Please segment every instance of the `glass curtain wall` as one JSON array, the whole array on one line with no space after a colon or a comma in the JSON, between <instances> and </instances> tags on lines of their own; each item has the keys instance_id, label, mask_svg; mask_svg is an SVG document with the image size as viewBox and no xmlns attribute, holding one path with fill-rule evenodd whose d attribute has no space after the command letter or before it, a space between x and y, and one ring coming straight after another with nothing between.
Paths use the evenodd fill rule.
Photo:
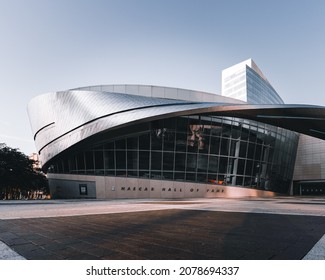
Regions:
<instances>
[{"instance_id":1,"label":"glass curtain wall","mask_svg":"<svg viewBox=\"0 0 325 280\"><path fill-rule=\"evenodd\" d=\"M247 89L247 102L251 104L284 104L284 103L281 98L277 93L272 86L257 74L254 70L247 66L246 67L246 73L247 79L246 77Z\"/></svg>"},{"instance_id":2,"label":"glass curtain wall","mask_svg":"<svg viewBox=\"0 0 325 280\"><path fill-rule=\"evenodd\" d=\"M294 132L268 125L243 119L205 115L190 116L173 118L152 122L140 129L136 133L128 134L126 130L119 134L124 137L116 137L100 143L86 150L56 160L51 166L49 171L56 173L85 174L107 176L133 177L206 183L229 186L237 186L267 190L283 193L287 192L291 182L298 140L298 135Z\"/></svg>"}]
</instances>

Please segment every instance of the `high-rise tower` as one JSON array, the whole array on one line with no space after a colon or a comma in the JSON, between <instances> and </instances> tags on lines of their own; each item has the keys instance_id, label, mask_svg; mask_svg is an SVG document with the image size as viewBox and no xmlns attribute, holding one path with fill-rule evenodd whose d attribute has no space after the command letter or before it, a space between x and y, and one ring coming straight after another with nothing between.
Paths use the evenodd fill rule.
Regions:
<instances>
[{"instance_id":1,"label":"high-rise tower","mask_svg":"<svg viewBox=\"0 0 325 280\"><path fill-rule=\"evenodd\" d=\"M241 100L251 104L285 104L281 98L252 59L249 59L228 68L222 71L222 95L224 96L233 98Z\"/></svg>"}]
</instances>

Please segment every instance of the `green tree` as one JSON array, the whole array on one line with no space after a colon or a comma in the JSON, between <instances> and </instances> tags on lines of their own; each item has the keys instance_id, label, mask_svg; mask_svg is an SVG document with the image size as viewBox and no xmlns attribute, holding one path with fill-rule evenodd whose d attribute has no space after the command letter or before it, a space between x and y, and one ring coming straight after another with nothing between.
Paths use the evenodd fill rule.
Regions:
<instances>
[{"instance_id":1,"label":"green tree","mask_svg":"<svg viewBox=\"0 0 325 280\"><path fill-rule=\"evenodd\" d=\"M0 199L18 199L22 197L28 197L28 193L35 191L42 191L46 193L48 192L48 187L47 180L44 174L40 171L34 170L32 165L36 162L30 159L24 154L17 149L11 148L4 144L0 144Z\"/></svg>"}]
</instances>

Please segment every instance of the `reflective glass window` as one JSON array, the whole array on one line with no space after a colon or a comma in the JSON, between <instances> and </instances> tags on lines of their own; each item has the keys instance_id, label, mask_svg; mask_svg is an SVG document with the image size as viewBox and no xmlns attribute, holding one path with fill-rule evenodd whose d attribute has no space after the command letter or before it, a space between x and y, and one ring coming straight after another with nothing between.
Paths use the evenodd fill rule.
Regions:
<instances>
[{"instance_id":1,"label":"reflective glass window","mask_svg":"<svg viewBox=\"0 0 325 280\"><path fill-rule=\"evenodd\" d=\"M167 130L164 134L163 141L164 144L163 149L166 151L174 151L175 147L175 132L170 130Z\"/></svg>"},{"instance_id":2,"label":"reflective glass window","mask_svg":"<svg viewBox=\"0 0 325 280\"><path fill-rule=\"evenodd\" d=\"M75 156L74 155L70 157L69 162L70 168L70 172L72 171L74 174L74 171L78 170L77 169Z\"/></svg>"},{"instance_id":3,"label":"reflective glass window","mask_svg":"<svg viewBox=\"0 0 325 280\"><path fill-rule=\"evenodd\" d=\"M248 145L247 142L242 141L240 142L239 157L246 158L247 146Z\"/></svg>"},{"instance_id":4,"label":"reflective glass window","mask_svg":"<svg viewBox=\"0 0 325 280\"><path fill-rule=\"evenodd\" d=\"M173 180L173 172L169 172L165 171L163 173L163 179L166 180Z\"/></svg>"},{"instance_id":5,"label":"reflective glass window","mask_svg":"<svg viewBox=\"0 0 325 280\"><path fill-rule=\"evenodd\" d=\"M164 131L163 129L156 129L152 131L151 136L151 145L152 145L151 149L154 150L162 150L163 137Z\"/></svg>"},{"instance_id":6,"label":"reflective glass window","mask_svg":"<svg viewBox=\"0 0 325 280\"><path fill-rule=\"evenodd\" d=\"M202 173L198 172L197 175L196 181L201 182L206 182L207 180L207 173Z\"/></svg>"},{"instance_id":7,"label":"reflective glass window","mask_svg":"<svg viewBox=\"0 0 325 280\"><path fill-rule=\"evenodd\" d=\"M150 148L150 134L144 134L139 136L139 149L142 150L149 150Z\"/></svg>"},{"instance_id":8,"label":"reflective glass window","mask_svg":"<svg viewBox=\"0 0 325 280\"><path fill-rule=\"evenodd\" d=\"M78 170L84 170L85 168L84 155L83 153L79 153L77 156L77 166Z\"/></svg>"},{"instance_id":9,"label":"reflective glass window","mask_svg":"<svg viewBox=\"0 0 325 280\"><path fill-rule=\"evenodd\" d=\"M69 161L66 157L63 161L63 172L65 173L69 173L70 171L69 165Z\"/></svg>"},{"instance_id":10,"label":"reflective glass window","mask_svg":"<svg viewBox=\"0 0 325 280\"><path fill-rule=\"evenodd\" d=\"M172 153L164 152L163 155L163 170L173 170L174 168L174 153Z\"/></svg>"},{"instance_id":11,"label":"reflective glass window","mask_svg":"<svg viewBox=\"0 0 325 280\"><path fill-rule=\"evenodd\" d=\"M220 159L216 156L210 156L209 159L209 165L208 169L209 173L216 173L218 170L218 159Z\"/></svg>"},{"instance_id":12,"label":"reflective glass window","mask_svg":"<svg viewBox=\"0 0 325 280\"><path fill-rule=\"evenodd\" d=\"M181 117L177 119L176 127L176 131L180 133L187 133L188 125L188 118L186 117Z\"/></svg>"},{"instance_id":13,"label":"reflective glass window","mask_svg":"<svg viewBox=\"0 0 325 280\"><path fill-rule=\"evenodd\" d=\"M220 154L223 155L228 155L229 153L229 148L230 140L226 138L222 138L221 141Z\"/></svg>"},{"instance_id":14,"label":"reflective glass window","mask_svg":"<svg viewBox=\"0 0 325 280\"><path fill-rule=\"evenodd\" d=\"M127 149L130 150L138 150L138 138L137 136L135 137L131 137L127 139Z\"/></svg>"},{"instance_id":15,"label":"reflective glass window","mask_svg":"<svg viewBox=\"0 0 325 280\"><path fill-rule=\"evenodd\" d=\"M115 169L115 156L114 151L105 151L104 154L105 165L105 169Z\"/></svg>"},{"instance_id":16,"label":"reflective glass window","mask_svg":"<svg viewBox=\"0 0 325 280\"><path fill-rule=\"evenodd\" d=\"M186 180L189 181L195 182L196 180L196 174L192 172L186 172L185 176L186 174Z\"/></svg>"},{"instance_id":17,"label":"reflective glass window","mask_svg":"<svg viewBox=\"0 0 325 280\"><path fill-rule=\"evenodd\" d=\"M149 170L149 162L150 158L149 157L150 153L145 151L140 151L139 154L139 168L142 170Z\"/></svg>"},{"instance_id":18,"label":"reflective glass window","mask_svg":"<svg viewBox=\"0 0 325 280\"><path fill-rule=\"evenodd\" d=\"M227 157L220 157L219 160L219 172L217 173L227 173L228 159Z\"/></svg>"},{"instance_id":19,"label":"reflective glass window","mask_svg":"<svg viewBox=\"0 0 325 280\"><path fill-rule=\"evenodd\" d=\"M133 170L137 170L138 168L138 153L137 151L129 150L127 152L127 168Z\"/></svg>"},{"instance_id":20,"label":"reflective glass window","mask_svg":"<svg viewBox=\"0 0 325 280\"><path fill-rule=\"evenodd\" d=\"M93 152L91 151L86 151L85 154L86 165L86 169L94 169L94 163Z\"/></svg>"},{"instance_id":21,"label":"reflective glass window","mask_svg":"<svg viewBox=\"0 0 325 280\"><path fill-rule=\"evenodd\" d=\"M108 142L110 143L105 143L104 145L104 149L107 150L114 150L115 148L114 147L114 143L116 142Z\"/></svg>"},{"instance_id":22,"label":"reflective glass window","mask_svg":"<svg viewBox=\"0 0 325 280\"><path fill-rule=\"evenodd\" d=\"M175 170L178 171L183 171L184 173L185 169L186 159L186 154L184 153L176 153L175 158Z\"/></svg>"},{"instance_id":23,"label":"reflective glass window","mask_svg":"<svg viewBox=\"0 0 325 280\"><path fill-rule=\"evenodd\" d=\"M185 152L187 148L187 134L183 133L176 133L176 151Z\"/></svg>"},{"instance_id":24,"label":"reflective glass window","mask_svg":"<svg viewBox=\"0 0 325 280\"><path fill-rule=\"evenodd\" d=\"M221 138L217 137L211 137L210 148L210 154L214 155L218 155L219 153L220 146L221 140Z\"/></svg>"},{"instance_id":25,"label":"reflective glass window","mask_svg":"<svg viewBox=\"0 0 325 280\"><path fill-rule=\"evenodd\" d=\"M196 171L197 161L197 154L189 153L187 155L187 165L186 169L188 172L192 171Z\"/></svg>"},{"instance_id":26,"label":"reflective glass window","mask_svg":"<svg viewBox=\"0 0 325 280\"><path fill-rule=\"evenodd\" d=\"M239 159L237 163L235 164L238 164L237 169L237 174L242 175L246 174L244 173L245 167L245 160L243 159Z\"/></svg>"},{"instance_id":27,"label":"reflective glass window","mask_svg":"<svg viewBox=\"0 0 325 280\"><path fill-rule=\"evenodd\" d=\"M151 152L151 170L161 170L162 162L162 152Z\"/></svg>"},{"instance_id":28,"label":"reflective glass window","mask_svg":"<svg viewBox=\"0 0 325 280\"><path fill-rule=\"evenodd\" d=\"M120 139L116 141L115 142L115 149L118 150L125 150L126 148L126 140L124 139Z\"/></svg>"},{"instance_id":29,"label":"reflective glass window","mask_svg":"<svg viewBox=\"0 0 325 280\"><path fill-rule=\"evenodd\" d=\"M206 171L208 168L208 155L203 154L199 154L198 156L197 163L197 168L198 172L206 172Z\"/></svg>"},{"instance_id":30,"label":"reflective glass window","mask_svg":"<svg viewBox=\"0 0 325 280\"><path fill-rule=\"evenodd\" d=\"M104 169L104 162L103 151L96 151L94 152L95 160L95 168L98 169Z\"/></svg>"},{"instance_id":31,"label":"reflective glass window","mask_svg":"<svg viewBox=\"0 0 325 280\"><path fill-rule=\"evenodd\" d=\"M184 181L185 179L185 173L183 172L175 172L174 175L174 179L177 180Z\"/></svg>"},{"instance_id":32,"label":"reflective glass window","mask_svg":"<svg viewBox=\"0 0 325 280\"><path fill-rule=\"evenodd\" d=\"M126 151L118 151L117 149L116 154L116 170L121 169L125 170L126 168Z\"/></svg>"}]
</instances>

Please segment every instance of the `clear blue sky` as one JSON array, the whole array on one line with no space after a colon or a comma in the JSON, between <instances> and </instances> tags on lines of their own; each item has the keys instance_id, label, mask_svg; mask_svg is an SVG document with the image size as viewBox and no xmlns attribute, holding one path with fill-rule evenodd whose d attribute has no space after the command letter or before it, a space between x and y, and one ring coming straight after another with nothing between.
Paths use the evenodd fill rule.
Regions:
<instances>
[{"instance_id":1,"label":"clear blue sky","mask_svg":"<svg viewBox=\"0 0 325 280\"><path fill-rule=\"evenodd\" d=\"M221 70L248 58L253 58L256 63L286 103L300 103L325 105L325 92L323 84L325 77L325 1L319 0L148 0L0 0L0 141L27 154L36 150L29 124L26 107L30 99L39 94L82 86L99 84L132 83L171 86L220 93L221 89Z\"/></svg>"}]
</instances>

